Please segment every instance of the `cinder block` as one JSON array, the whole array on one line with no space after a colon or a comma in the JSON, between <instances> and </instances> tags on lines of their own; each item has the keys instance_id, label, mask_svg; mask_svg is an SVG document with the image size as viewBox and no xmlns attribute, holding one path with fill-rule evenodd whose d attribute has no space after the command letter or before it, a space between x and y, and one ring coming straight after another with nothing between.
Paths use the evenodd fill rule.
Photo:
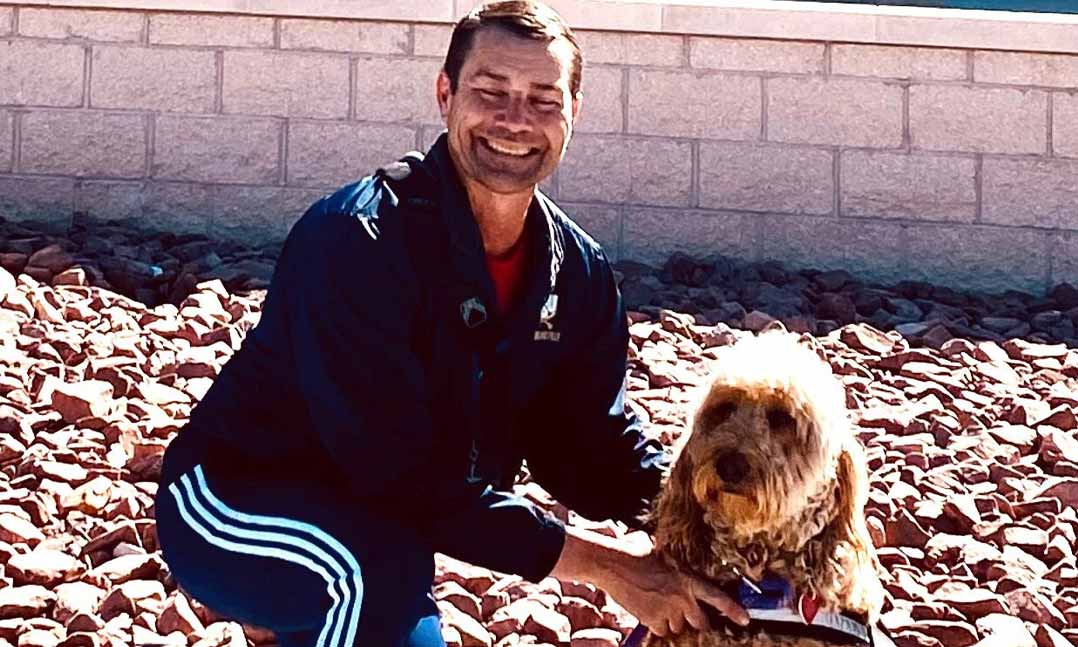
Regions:
<instances>
[{"instance_id":1,"label":"cinder block","mask_svg":"<svg viewBox=\"0 0 1078 647\"><path fill-rule=\"evenodd\" d=\"M883 78L926 80L968 80L967 55L965 51L954 49L846 44L833 44L831 56L831 74Z\"/></svg>"},{"instance_id":2,"label":"cinder block","mask_svg":"<svg viewBox=\"0 0 1078 647\"><path fill-rule=\"evenodd\" d=\"M110 42L140 42L142 38L144 19L142 12L123 11L41 8L24 6L19 9L19 35L38 38L63 39L80 39Z\"/></svg>"},{"instance_id":3,"label":"cinder block","mask_svg":"<svg viewBox=\"0 0 1078 647\"><path fill-rule=\"evenodd\" d=\"M214 14L159 13L149 16L149 42L153 44L182 45L216 47L253 47L272 48L274 43L274 19L267 17L243 16L233 16Z\"/></svg>"},{"instance_id":4,"label":"cinder block","mask_svg":"<svg viewBox=\"0 0 1078 647\"><path fill-rule=\"evenodd\" d=\"M398 159L405 153L415 148L416 133L414 128L394 125L291 121L289 125L288 138L288 185L321 187L342 185L372 173L378 168Z\"/></svg>"},{"instance_id":5,"label":"cinder block","mask_svg":"<svg viewBox=\"0 0 1078 647\"><path fill-rule=\"evenodd\" d=\"M1047 95L1044 91L985 87L912 85L910 89L909 110L911 143L914 149L996 153L1045 153L1047 145Z\"/></svg>"},{"instance_id":6,"label":"cinder block","mask_svg":"<svg viewBox=\"0 0 1078 647\"><path fill-rule=\"evenodd\" d=\"M146 187L143 198L143 212L139 222L149 229L170 231L178 233L199 233L215 239L231 240L254 246L282 241L292 225L312 203L324 195L324 191L274 186L249 186L197 184L166 182L149 182Z\"/></svg>"},{"instance_id":7,"label":"cinder block","mask_svg":"<svg viewBox=\"0 0 1078 647\"><path fill-rule=\"evenodd\" d=\"M661 267L675 250L703 259L717 254L747 260L756 260L759 249L759 215L672 209L647 209L627 208L624 217L621 260L632 260Z\"/></svg>"},{"instance_id":8,"label":"cinder block","mask_svg":"<svg viewBox=\"0 0 1078 647\"><path fill-rule=\"evenodd\" d=\"M92 59L93 71L91 80L90 101L91 107L210 113L214 112L217 80L215 53L211 51L117 46L99 46L94 48Z\"/></svg>"},{"instance_id":9,"label":"cinder block","mask_svg":"<svg viewBox=\"0 0 1078 647\"><path fill-rule=\"evenodd\" d=\"M208 224L214 210L220 208L216 201L217 196L212 185L162 182L148 182L143 192L140 222L144 227L154 230L168 231L178 234L196 234L211 235Z\"/></svg>"},{"instance_id":10,"label":"cinder block","mask_svg":"<svg viewBox=\"0 0 1078 647\"><path fill-rule=\"evenodd\" d=\"M82 105L85 59L85 51L82 45L41 42L28 40L0 40L0 104L39 106L73 107Z\"/></svg>"},{"instance_id":11,"label":"cinder block","mask_svg":"<svg viewBox=\"0 0 1078 647\"><path fill-rule=\"evenodd\" d=\"M1050 86L1069 88L1078 88L1078 55L1056 54L1039 54L1022 52L976 51L974 55L974 81L981 83L1002 83L1006 84Z\"/></svg>"},{"instance_id":12,"label":"cinder block","mask_svg":"<svg viewBox=\"0 0 1078 647\"><path fill-rule=\"evenodd\" d=\"M33 111L21 116L21 132L20 172L62 175L112 177L144 177L146 162L146 118L139 114L96 111Z\"/></svg>"},{"instance_id":13,"label":"cinder block","mask_svg":"<svg viewBox=\"0 0 1078 647\"><path fill-rule=\"evenodd\" d=\"M356 118L360 120L388 122L403 122L429 124L437 124L442 122L436 99L436 80L441 68L440 61L425 59L390 59L378 57L364 57L359 59L356 76Z\"/></svg>"},{"instance_id":14,"label":"cinder block","mask_svg":"<svg viewBox=\"0 0 1078 647\"><path fill-rule=\"evenodd\" d=\"M435 57L444 60L451 38L453 27L448 25L415 24L414 29L414 54L418 56Z\"/></svg>"},{"instance_id":15,"label":"cinder block","mask_svg":"<svg viewBox=\"0 0 1078 647\"><path fill-rule=\"evenodd\" d=\"M668 66L679 67L684 65L686 59L685 50L685 37L678 35L652 34L638 34L622 32L596 31L582 31L575 31L586 65L605 64L651 66Z\"/></svg>"},{"instance_id":16,"label":"cinder block","mask_svg":"<svg viewBox=\"0 0 1078 647\"><path fill-rule=\"evenodd\" d=\"M692 147L688 142L671 140L606 136L580 135L574 138L559 171L559 195L563 200L579 202L599 202L665 206L689 206L691 201L692 171Z\"/></svg>"},{"instance_id":17,"label":"cinder block","mask_svg":"<svg viewBox=\"0 0 1078 647\"><path fill-rule=\"evenodd\" d=\"M275 119L161 116L156 119L155 149L151 172L154 179L181 180L199 182L267 184L275 184L279 176L279 140L281 133L281 123Z\"/></svg>"},{"instance_id":18,"label":"cinder block","mask_svg":"<svg viewBox=\"0 0 1078 647\"><path fill-rule=\"evenodd\" d=\"M345 55L317 54L301 52L251 51L232 50L224 52L223 91L223 109L225 113L297 117L344 118L348 116L349 89L349 60Z\"/></svg>"},{"instance_id":19,"label":"cinder block","mask_svg":"<svg viewBox=\"0 0 1078 647\"><path fill-rule=\"evenodd\" d=\"M238 186L234 187L215 187L212 193L214 207L208 225L211 235L256 246L283 241L292 225L305 211L312 204L324 195L326 191L313 189L269 186Z\"/></svg>"},{"instance_id":20,"label":"cinder block","mask_svg":"<svg viewBox=\"0 0 1078 647\"><path fill-rule=\"evenodd\" d=\"M6 110L0 110L0 172L8 172L13 168L14 120L12 113Z\"/></svg>"},{"instance_id":21,"label":"cinder block","mask_svg":"<svg viewBox=\"0 0 1078 647\"><path fill-rule=\"evenodd\" d=\"M70 226L73 208L75 181L71 178L50 178L8 176L0 178L0 218L45 224L59 231L66 231Z\"/></svg>"},{"instance_id":22,"label":"cinder block","mask_svg":"<svg viewBox=\"0 0 1078 647\"><path fill-rule=\"evenodd\" d=\"M75 193L75 211L96 220L107 221L126 221L139 219L143 212L146 181L101 181L87 180L79 183Z\"/></svg>"},{"instance_id":23,"label":"cinder block","mask_svg":"<svg viewBox=\"0 0 1078 647\"><path fill-rule=\"evenodd\" d=\"M1052 95L1053 105L1053 133L1052 138L1053 150L1056 155L1068 157L1078 157L1078 95L1055 93Z\"/></svg>"},{"instance_id":24,"label":"cinder block","mask_svg":"<svg viewBox=\"0 0 1078 647\"><path fill-rule=\"evenodd\" d=\"M281 48L286 49L300 49L385 54L409 54L410 25L400 23L387 23L347 20L287 19L282 19L281 24Z\"/></svg>"},{"instance_id":25,"label":"cinder block","mask_svg":"<svg viewBox=\"0 0 1078 647\"><path fill-rule=\"evenodd\" d=\"M610 261L619 261L619 247L621 224L621 208L616 206L575 204L558 202L559 205L571 219L576 223L589 235L598 242Z\"/></svg>"},{"instance_id":26,"label":"cinder block","mask_svg":"<svg viewBox=\"0 0 1078 647\"><path fill-rule=\"evenodd\" d=\"M823 73L825 44L818 43L756 39L701 37L691 37L689 41L690 63L695 68L740 71L781 72L794 73Z\"/></svg>"},{"instance_id":27,"label":"cinder block","mask_svg":"<svg viewBox=\"0 0 1078 647\"><path fill-rule=\"evenodd\" d=\"M761 80L750 76L698 71L668 71L635 69L630 71L628 94L628 130L632 133L683 137L755 140L759 138L761 117Z\"/></svg>"},{"instance_id":28,"label":"cinder block","mask_svg":"<svg viewBox=\"0 0 1078 647\"><path fill-rule=\"evenodd\" d=\"M908 278L941 284L961 289L991 293L998 293L1011 288L1043 294L1049 275L1049 240L1052 232L1019 227L997 227L970 225L958 227L948 224L919 224L909 225L910 254L911 262L908 269Z\"/></svg>"},{"instance_id":29,"label":"cinder block","mask_svg":"<svg viewBox=\"0 0 1078 647\"><path fill-rule=\"evenodd\" d=\"M773 141L883 148L899 147L902 143L903 89L897 84L868 80L805 78L773 78L767 80L767 139Z\"/></svg>"},{"instance_id":30,"label":"cinder block","mask_svg":"<svg viewBox=\"0 0 1078 647\"><path fill-rule=\"evenodd\" d=\"M621 68L587 66L582 72L582 81L581 86L583 95L581 113L576 125L577 132L604 133L621 132L623 128L623 74Z\"/></svg>"},{"instance_id":31,"label":"cinder block","mask_svg":"<svg viewBox=\"0 0 1078 647\"><path fill-rule=\"evenodd\" d=\"M975 170L977 165L972 157L947 156L848 150L841 153L841 215L871 218L893 218L961 222L972 222L976 219L977 203Z\"/></svg>"},{"instance_id":32,"label":"cinder block","mask_svg":"<svg viewBox=\"0 0 1078 647\"><path fill-rule=\"evenodd\" d=\"M9 35L14 31L13 27L14 17L14 7L0 7L0 36L5 36Z\"/></svg>"},{"instance_id":33,"label":"cinder block","mask_svg":"<svg viewBox=\"0 0 1078 647\"><path fill-rule=\"evenodd\" d=\"M1052 232L1050 236L1051 273L1047 288L1049 289L1053 286L1063 282L1067 282L1078 286L1078 231L1071 230ZM1078 226L1078 222L1072 222L1071 227Z\"/></svg>"},{"instance_id":34,"label":"cinder block","mask_svg":"<svg viewBox=\"0 0 1078 647\"><path fill-rule=\"evenodd\" d=\"M1061 227L1078 229L1078 160L1024 159L989 158L983 160L982 177L983 222L1008 226Z\"/></svg>"},{"instance_id":35,"label":"cinder block","mask_svg":"<svg viewBox=\"0 0 1078 647\"><path fill-rule=\"evenodd\" d=\"M834 189L833 152L814 148L748 143L702 142L700 150L700 205L707 208L798 213L829 214L833 211Z\"/></svg>"},{"instance_id":36,"label":"cinder block","mask_svg":"<svg viewBox=\"0 0 1078 647\"><path fill-rule=\"evenodd\" d=\"M761 260L776 260L791 268L807 268L823 270L845 269L862 281L892 284L905 277L908 271L909 249L904 225L898 223L812 216L765 214L760 216L761 238Z\"/></svg>"}]
</instances>

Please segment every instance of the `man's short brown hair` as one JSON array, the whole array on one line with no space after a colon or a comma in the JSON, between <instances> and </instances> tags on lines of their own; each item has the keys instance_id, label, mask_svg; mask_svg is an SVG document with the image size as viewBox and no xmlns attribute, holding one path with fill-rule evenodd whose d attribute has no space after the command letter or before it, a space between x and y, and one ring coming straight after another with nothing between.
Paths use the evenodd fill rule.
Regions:
<instances>
[{"instance_id":1,"label":"man's short brown hair","mask_svg":"<svg viewBox=\"0 0 1078 647\"><path fill-rule=\"evenodd\" d=\"M481 29L491 27L501 28L517 36L550 42L562 39L569 44L572 55L569 72L569 87L573 97L579 92L581 83L582 55L579 45L572 31L557 12L543 3L530 0L502 0L485 4L472 10L458 22L453 32L444 64L444 69L453 92L457 91L460 72L474 41L475 35Z\"/></svg>"}]
</instances>

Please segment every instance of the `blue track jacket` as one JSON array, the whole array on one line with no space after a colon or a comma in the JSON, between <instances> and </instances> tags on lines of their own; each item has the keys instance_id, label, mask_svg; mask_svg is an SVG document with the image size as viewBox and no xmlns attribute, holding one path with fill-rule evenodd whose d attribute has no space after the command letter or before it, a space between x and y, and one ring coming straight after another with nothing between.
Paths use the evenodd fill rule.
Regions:
<instances>
[{"instance_id":1,"label":"blue track jacket","mask_svg":"<svg viewBox=\"0 0 1078 647\"><path fill-rule=\"evenodd\" d=\"M637 517L656 494L670 459L659 443L643 436L637 419L623 407L628 334L626 315L610 264L598 245L538 190L526 220L534 247L523 301L503 320L496 315L480 234L443 134L426 155L411 154L390 173L380 171L319 200L298 220L287 237L257 324L222 370L174 444L196 447L199 461L222 477L243 472L319 480L350 493L365 510L407 520L426 534L434 551L538 583L553 569L564 543L564 526L510 490L524 458L535 480L563 503L588 519L619 519L638 529Z\"/></svg>"}]
</instances>

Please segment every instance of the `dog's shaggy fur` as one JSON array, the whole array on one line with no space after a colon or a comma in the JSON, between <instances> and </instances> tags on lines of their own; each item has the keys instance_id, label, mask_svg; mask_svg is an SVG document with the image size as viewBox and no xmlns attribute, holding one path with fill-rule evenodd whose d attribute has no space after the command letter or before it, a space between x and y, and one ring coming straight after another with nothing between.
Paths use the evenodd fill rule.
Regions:
<instances>
[{"instance_id":1,"label":"dog's shaggy fur","mask_svg":"<svg viewBox=\"0 0 1078 647\"><path fill-rule=\"evenodd\" d=\"M832 374L829 365L791 334L768 333L721 350L715 363L714 378L693 419L691 429L678 442L676 462L651 512L656 549L680 569L723 583L742 573L758 582L768 572L787 579L800 591L814 592L821 600L821 610L852 612L875 624L884 600L878 572L879 565L863 517L868 485L863 451L848 421L844 388ZM810 639L770 636L756 632L735 636L720 630L701 633L689 627L681 634L664 638L651 634L644 644L648 647L788 646L813 647L825 644Z\"/></svg>"}]
</instances>

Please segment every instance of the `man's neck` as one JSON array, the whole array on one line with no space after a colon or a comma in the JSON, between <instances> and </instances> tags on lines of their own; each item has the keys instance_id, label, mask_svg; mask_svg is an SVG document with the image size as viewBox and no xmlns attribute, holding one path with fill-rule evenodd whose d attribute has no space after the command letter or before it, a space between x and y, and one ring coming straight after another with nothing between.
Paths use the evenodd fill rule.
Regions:
<instances>
[{"instance_id":1,"label":"man's neck","mask_svg":"<svg viewBox=\"0 0 1078 647\"><path fill-rule=\"evenodd\" d=\"M520 237L523 231L527 213L535 190L514 194L503 194L493 193L481 185L465 182L470 204L480 231L485 251L489 255L498 256L510 250Z\"/></svg>"}]
</instances>

